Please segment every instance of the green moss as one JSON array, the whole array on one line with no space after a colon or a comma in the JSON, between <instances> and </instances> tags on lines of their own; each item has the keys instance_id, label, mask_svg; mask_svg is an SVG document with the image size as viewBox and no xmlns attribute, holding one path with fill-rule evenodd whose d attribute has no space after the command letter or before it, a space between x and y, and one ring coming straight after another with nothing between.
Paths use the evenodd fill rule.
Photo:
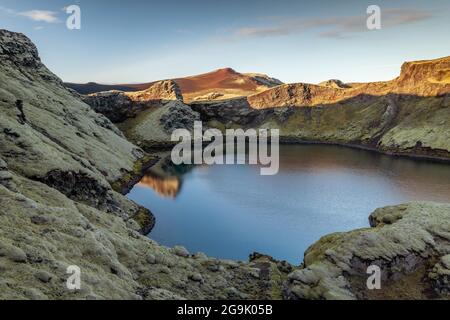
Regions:
<instances>
[{"instance_id":1,"label":"green moss","mask_svg":"<svg viewBox=\"0 0 450 320\"><path fill-rule=\"evenodd\" d=\"M271 274L270 281L270 299L277 300L282 300L283 296L282 290L282 286L283 282L287 279L287 275L280 272L276 266L275 264L271 264L270 273Z\"/></svg>"},{"instance_id":2,"label":"green moss","mask_svg":"<svg viewBox=\"0 0 450 320\"><path fill-rule=\"evenodd\" d=\"M141 228L141 233L145 235L149 233L153 229L155 222L154 216L152 214L148 209L141 207L140 207L136 213L132 216L132 219L136 221L138 223Z\"/></svg>"},{"instance_id":3,"label":"green moss","mask_svg":"<svg viewBox=\"0 0 450 320\"><path fill-rule=\"evenodd\" d=\"M133 165L132 171L128 171L124 173L121 177L112 183L111 182L111 187L117 192L123 194L127 193L134 184L138 182L144 171L156 163L160 159L157 157L152 155L146 154Z\"/></svg>"}]
</instances>

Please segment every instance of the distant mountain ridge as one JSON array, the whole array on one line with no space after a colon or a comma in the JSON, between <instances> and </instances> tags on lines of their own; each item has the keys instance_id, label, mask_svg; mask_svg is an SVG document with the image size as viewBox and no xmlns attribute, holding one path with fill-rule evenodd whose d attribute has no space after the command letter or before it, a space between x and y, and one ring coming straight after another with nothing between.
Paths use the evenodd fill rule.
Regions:
<instances>
[{"instance_id":1,"label":"distant mountain ridge","mask_svg":"<svg viewBox=\"0 0 450 320\"><path fill-rule=\"evenodd\" d=\"M180 78L172 79L180 88L184 98L187 102L199 100L209 100L226 99L250 95L261 92L267 89L283 84L280 80L258 73L241 73L237 72L231 68L225 68L202 74ZM146 90L158 81L138 84L123 84L109 85L90 82L85 84L69 83L65 83L65 85L81 94L90 94L104 91L117 90L128 92L132 92Z\"/></svg>"},{"instance_id":2,"label":"distant mountain ridge","mask_svg":"<svg viewBox=\"0 0 450 320\"><path fill-rule=\"evenodd\" d=\"M68 83L64 83L66 87L70 88L76 91L81 94L88 94L106 91L117 90L128 92L137 91L143 90L151 84L145 86L145 88L140 89L140 86L144 85L133 85L121 84L113 85L101 84L94 82L89 82L84 84L74 83L66 82Z\"/></svg>"}]
</instances>

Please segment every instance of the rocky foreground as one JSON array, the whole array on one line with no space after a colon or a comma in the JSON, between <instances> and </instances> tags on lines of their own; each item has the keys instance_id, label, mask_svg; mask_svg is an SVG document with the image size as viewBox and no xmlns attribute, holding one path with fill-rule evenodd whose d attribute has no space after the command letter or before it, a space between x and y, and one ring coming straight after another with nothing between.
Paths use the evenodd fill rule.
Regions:
<instances>
[{"instance_id":1,"label":"rocky foreground","mask_svg":"<svg viewBox=\"0 0 450 320\"><path fill-rule=\"evenodd\" d=\"M450 298L450 205L420 202L378 209L368 217L373 228L333 234L324 237L307 250L303 266L289 275L285 287L285 297L292 299L425 299ZM366 285L368 277L367 270L372 264L381 268L381 290L369 290Z\"/></svg>"},{"instance_id":2,"label":"rocky foreground","mask_svg":"<svg viewBox=\"0 0 450 320\"><path fill-rule=\"evenodd\" d=\"M154 219L150 212L129 200L122 194L156 159L144 151L157 142L165 143L174 124L188 126L192 120L206 115L186 107L172 82L159 83L145 91L132 94L110 93L92 102L93 108L84 103L81 96L65 87L62 82L41 63L35 46L22 34L0 29L0 299L305 299L426 298L449 298L450 204L416 203L381 209L372 214L370 220L374 228L327 236L309 249L301 266L295 267L259 254L252 254L248 263L210 258L201 253L190 253L182 247L166 248L143 236L153 227ZM368 292L363 285L366 274L366 265L377 264L382 268L383 290ZM82 272L81 290L70 291L66 288L67 266L78 265ZM441 116L441 133L449 129L443 99L434 107ZM127 109L110 110L111 104L102 101L112 96L120 99ZM111 117L117 115L125 135L106 117L93 109ZM281 119L291 119L290 110L272 113ZM157 140L148 135L147 127L162 135ZM433 127L428 129L430 137L435 134ZM367 106L360 110L372 112ZM251 121L266 121L255 117ZM240 121L239 110L235 120Z\"/></svg>"}]
</instances>

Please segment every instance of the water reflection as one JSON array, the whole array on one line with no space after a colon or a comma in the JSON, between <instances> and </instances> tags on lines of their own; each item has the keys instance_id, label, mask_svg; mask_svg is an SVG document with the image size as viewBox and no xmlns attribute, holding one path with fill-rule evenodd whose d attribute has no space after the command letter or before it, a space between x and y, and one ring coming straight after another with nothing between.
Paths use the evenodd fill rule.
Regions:
<instances>
[{"instance_id":1,"label":"water reflection","mask_svg":"<svg viewBox=\"0 0 450 320\"><path fill-rule=\"evenodd\" d=\"M170 153L166 152L157 154L160 158L157 164L148 170L138 184L138 186L145 187L153 189L156 193L162 197L175 199L181 191L182 183L182 176L193 169L194 165L174 165L171 160Z\"/></svg>"},{"instance_id":2,"label":"water reflection","mask_svg":"<svg viewBox=\"0 0 450 320\"><path fill-rule=\"evenodd\" d=\"M170 176L168 177L161 177L148 171L139 183L140 186L148 187L152 189L157 193L163 197L171 198L175 199L180 191L181 187L181 181L179 177Z\"/></svg>"}]
</instances>

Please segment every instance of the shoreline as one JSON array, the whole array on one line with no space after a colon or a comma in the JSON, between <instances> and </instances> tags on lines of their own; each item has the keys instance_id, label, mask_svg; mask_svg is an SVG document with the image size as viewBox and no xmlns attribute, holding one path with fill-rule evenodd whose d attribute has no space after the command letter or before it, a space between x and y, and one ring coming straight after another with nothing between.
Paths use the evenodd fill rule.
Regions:
<instances>
[{"instance_id":1,"label":"shoreline","mask_svg":"<svg viewBox=\"0 0 450 320\"><path fill-rule=\"evenodd\" d=\"M449 157L445 157L430 155L416 153L392 151L380 149L374 146L357 143L350 143L330 141L306 140L297 137L281 136L280 137L279 145L315 145L334 146L367 151L395 158L400 158L437 163L450 164L450 152L443 150L441 151L449 153ZM113 189L124 195L128 194L132 188L136 185L143 176L147 170L154 166L160 160L157 154L163 152L169 152L176 145L168 143L161 147L154 147L144 148L146 155L135 163L133 172L127 172L113 183Z\"/></svg>"},{"instance_id":2,"label":"shoreline","mask_svg":"<svg viewBox=\"0 0 450 320\"><path fill-rule=\"evenodd\" d=\"M125 195L129 193L134 186L141 180L147 170L154 166L160 159L159 157L152 154L147 153L141 158L135 162L133 166L133 170L125 173L118 179L111 183L111 187L117 192L125 196Z\"/></svg>"},{"instance_id":3,"label":"shoreline","mask_svg":"<svg viewBox=\"0 0 450 320\"><path fill-rule=\"evenodd\" d=\"M302 140L295 140L299 138L292 138L293 140L289 141L290 137L285 136L280 138L280 145L327 145L336 146L368 151L392 157L405 158L421 161L433 162L450 164L450 157L442 157L430 155L423 155L415 153L411 153L391 151L387 151L368 145L353 143L336 142L326 141Z\"/></svg>"}]
</instances>

